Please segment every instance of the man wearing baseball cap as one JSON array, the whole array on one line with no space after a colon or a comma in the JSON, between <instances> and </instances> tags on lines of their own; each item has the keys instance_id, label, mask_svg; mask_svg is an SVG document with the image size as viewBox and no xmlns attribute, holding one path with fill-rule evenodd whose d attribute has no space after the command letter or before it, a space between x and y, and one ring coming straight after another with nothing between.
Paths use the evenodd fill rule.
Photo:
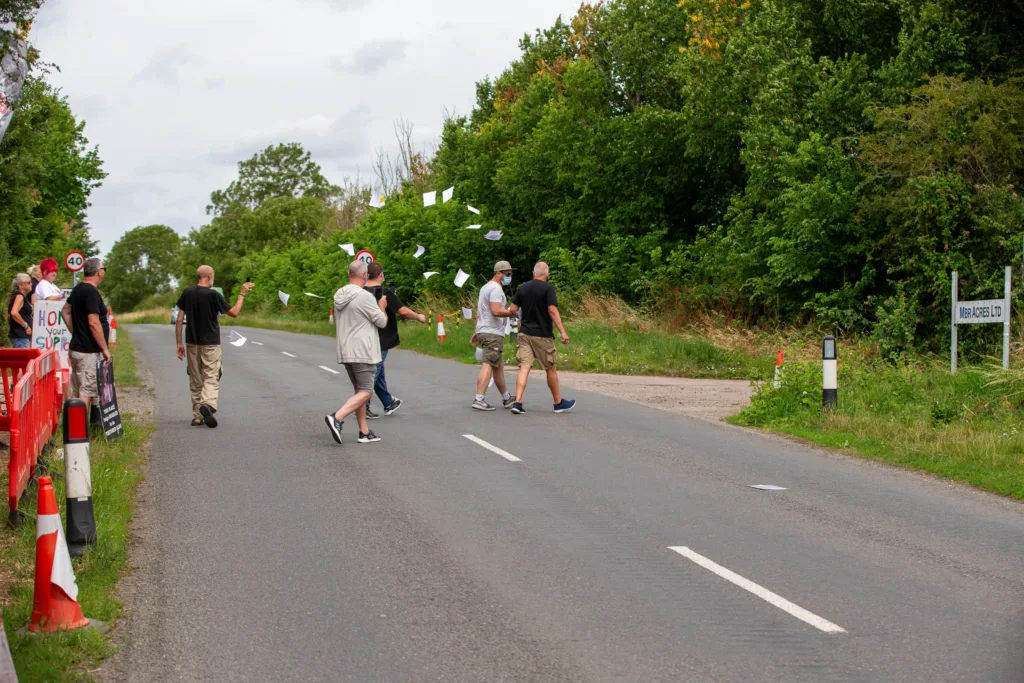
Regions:
<instances>
[{"instance_id":1,"label":"man wearing baseball cap","mask_svg":"<svg viewBox=\"0 0 1024 683\"><path fill-rule=\"evenodd\" d=\"M472 343L480 348L483 364L478 375L476 396L471 408L483 411L492 411L496 409L485 401L485 393L492 378L502 396L503 408L511 408L515 399L507 390L504 373L503 355L505 335L506 319L514 315L507 307L507 299L503 287L511 284L512 268L508 261L498 261L494 267L494 277L480 289L478 301L477 322Z\"/></svg>"}]
</instances>

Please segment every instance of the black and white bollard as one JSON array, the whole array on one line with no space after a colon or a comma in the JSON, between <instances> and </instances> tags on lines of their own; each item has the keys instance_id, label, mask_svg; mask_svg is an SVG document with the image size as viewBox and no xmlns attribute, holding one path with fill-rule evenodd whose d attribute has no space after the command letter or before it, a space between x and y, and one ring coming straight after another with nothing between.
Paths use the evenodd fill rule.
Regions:
<instances>
[{"instance_id":1,"label":"black and white bollard","mask_svg":"<svg viewBox=\"0 0 1024 683\"><path fill-rule=\"evenodd\" d=\"M823 392L822 396L823 406L827 409L835 409L837 402L837 350L835 337L830 335L825 337L823 341L822 357L823 361L822 367L823 373Z\"/></svg>"},{"instance_id":2,"label":"black and white bollard","mask_svg":"<svg viewBox=\"0 0 1024 683\"><path fill-rule=\"evenodd\" d=\"M88 417L86 405L81 399L67 399L63 409L63 432L66 492L67 532L66 536L68 549L71 556L80 557L88 547L96 543L96 527L92 500L91 479L90 448L88 433Z\"/></svg>"}]
</instances>

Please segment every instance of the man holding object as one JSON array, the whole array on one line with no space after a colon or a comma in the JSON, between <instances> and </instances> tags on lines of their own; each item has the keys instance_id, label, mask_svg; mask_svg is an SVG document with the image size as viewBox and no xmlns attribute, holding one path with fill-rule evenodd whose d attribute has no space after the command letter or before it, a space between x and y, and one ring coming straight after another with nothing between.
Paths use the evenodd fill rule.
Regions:
<instances>
[{"instance_id":1,"label":"man holding object","mask_svg":"<svg viewBox=\"0 0 1024 683\"><path fill-rule=\"evenodd\" d=\"M175 323L175 333L177 356L179 360L187 358L189 381L193 415L192 426L217 427L218 421L214 415L217 411L222 354L218 314L224 314L237 319L247 295L254 286L250 281L244 284L234 306L230 306L223 296L212 288L215 275L213 268L203 264L197 271L197 285L184 289L177 303L180 312ZM188 322L184 346L182 342L182 331L186 318Z\"/></svg>"},{"instance_id":2,"label":"man holding object","mask_svg":"<svg viewBox=\"0 0 1024 683\"><path fill-rule=\"evenodd\" d=\"M512 268L508 261L498 261L494 267L494 277L479 290L476 328L471 343L481 349L483 363L478 374L476 396L471 408L482 411L494 411L495 407L491 406L484 398L491 378L502 396L502 405L506 408L511 408L515 400L507 390L505 379L503 354L504 350L505 328L507 319L514 316L514 312L506 308L507 300L502 287L511 284Z\"/></svg>"},{"instance_id":3,"label":"man holding object","mask_svg":"<svg viewBox=\"0 0 1024 683\"><path fill-rule=\"evenodd\" d=\"M100 360L109 363L111 358L107 345L108 330L107 309L98 290L105 276L105 269L101 259L93 257L86 260L83 267L84 279L73 290L62 310L62 315L71 335L69 347L69 361L71 368L71 396L82 400L86 405L86 414L89 415L91 399L98 398L97 365Z\"/></svg>"}]
</instances>

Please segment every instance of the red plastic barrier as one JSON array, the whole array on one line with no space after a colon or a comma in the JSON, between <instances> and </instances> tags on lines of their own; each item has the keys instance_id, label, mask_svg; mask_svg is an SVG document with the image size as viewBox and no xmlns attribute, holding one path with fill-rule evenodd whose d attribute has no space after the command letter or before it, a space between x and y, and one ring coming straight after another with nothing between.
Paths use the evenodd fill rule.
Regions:
<instances>
[{"instance_id":1,"label":"red plastic barrier","mask_svg":"<svg viewBox=\"0 0 1024 683\"><path fill-rule=\"evenodd\" d=\"M59 357L55 350L43 352L38 350L0 349L0 373L4 380L4 397L7 410L0 428L6 428L11 433L9 472L9 506L12 523L18 520L17 504L29 480L33 477L37 459L46 443L57 431L63 387ZM17 380L12 391L8 386L8 378Z\"/></svg>"}]
</instances>

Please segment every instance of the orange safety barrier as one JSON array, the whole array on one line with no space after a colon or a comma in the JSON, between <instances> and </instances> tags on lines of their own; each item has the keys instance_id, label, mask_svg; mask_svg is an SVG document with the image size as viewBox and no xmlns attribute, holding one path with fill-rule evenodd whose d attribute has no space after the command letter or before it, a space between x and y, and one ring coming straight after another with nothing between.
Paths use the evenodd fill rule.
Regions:
<instances>
[{"instance_id":1,"label":"orange safety barrier","mask_svg":"<svg viewBox=\"0 0 1024 683\"><path fill-rule=\"evenodd\" d=\"M62 369L57 350L43 352L37 349L0 349L0 375L3 379L6 413L0 421L0 428L10 432L9 489L10 524L16 524L20 518L17 508L18 502L28 483L34 475L37 460L44 446L57 431L67 373ZM13 391L9 386L9 380L14 380Z\"/></svg>"}]
</instances>

